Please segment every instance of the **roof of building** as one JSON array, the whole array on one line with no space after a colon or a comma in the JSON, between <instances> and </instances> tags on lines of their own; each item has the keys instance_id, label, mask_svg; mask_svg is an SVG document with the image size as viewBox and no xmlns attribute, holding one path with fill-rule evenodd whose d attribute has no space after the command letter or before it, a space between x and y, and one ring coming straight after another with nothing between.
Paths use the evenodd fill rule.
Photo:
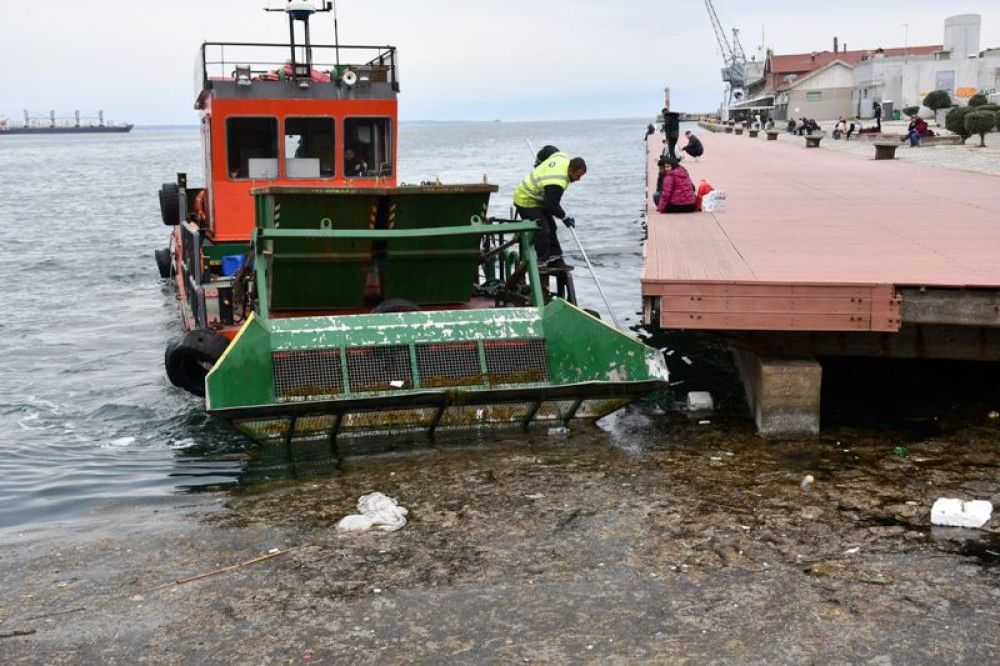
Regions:
<instances>
[{"instance_id":1,"label":"roof of building","mask_svg":"<svg viewBox=\"0 0 1000 666\"><path fill-rule=\"evenodd\" d=\"M785 82L784 84L777 87L778 91L787 90L797 86L802 83L809 80L838 65L843 66L849 69L853 69L853 65L839 58L831 61L825 65L809 72L790 81Z\"/></svg>"},{"instance_id":2,"label":"roof of building","mask_svg":"<svg viewBox=\"0 0 1000 666\"><path fill-rule=\"evenodd\" d=\"M836 60L840 60L853 66L871 57L880 52L886 57L907 55L917 56L924 55L930 55L943 49L943 45L931 45L927 46L913 46L893 48L830 52L832 51L781 55L770 55L770 70L772 74L777 75L809 72L827 65Z\"/></svg>"}]
</instances>

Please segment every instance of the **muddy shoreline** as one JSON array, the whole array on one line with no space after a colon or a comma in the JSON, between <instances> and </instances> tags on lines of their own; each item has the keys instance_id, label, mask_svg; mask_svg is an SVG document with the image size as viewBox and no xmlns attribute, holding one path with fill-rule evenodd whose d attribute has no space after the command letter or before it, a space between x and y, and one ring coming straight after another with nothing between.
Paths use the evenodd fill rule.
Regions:
<instances>
[{"instance_id":1,"label":"muddy shoreline","mask_svg":"<svg viewBox=\"0 0 1000 666\"><path fill-rule=\"evenodd\" d=\"M407 453L348 459L341 471L311 479L252 486L241 492L180 499L173 505L138 510L118 509L66 527L9 534L0 548L0 589L5 590L0 633L35 632L0 639L4 663L83 663L101 659L171 664L183 660L352 662L439 661L756 663L988 663L1000 648L1000 532L996 519L983 531L931 529L929 507L938 496L976 497L1000 503L1000 456L990 422L907 443L904 457L886 439L841 426L814 441L772 444L756 439L746 419L721 416L713 427L695 427L679 416L646 407L631 409L608 426L575 431L567 437L502 436L487 444L422 448ZM362 492L382 490L410 509L411 522L397 533L345 534L332 530ZM283 554L189 583L170 582L249 561L276 548ZM807 473L816 481L802 489Z\"/></svg>"}]
</instances>

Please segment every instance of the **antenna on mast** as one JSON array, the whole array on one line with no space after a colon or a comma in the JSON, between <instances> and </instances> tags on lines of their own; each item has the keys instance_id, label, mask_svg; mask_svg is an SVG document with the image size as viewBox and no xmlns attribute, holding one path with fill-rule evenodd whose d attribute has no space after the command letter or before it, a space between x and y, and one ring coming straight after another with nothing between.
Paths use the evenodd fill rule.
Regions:
<instances>
[{"instance_id":1,"label":"antenna on mast","mask_svg":"<svg viewBox=\"0 0 1000 666\"><path fill-rule=\"evenodd\" d=\"M292 75L300 87L307 88L311 79L312 67L312 54L309 21L312 14L332 11L333 3L329 1L322 3L321 8L316 8L307 0L289 0L284 8L264 8L268 12L284 12L288 15L290 42L290 48ZM305 63L299 63L296 57L295 28L295 21L303 22Z\"/></svg>"}]
</instances>

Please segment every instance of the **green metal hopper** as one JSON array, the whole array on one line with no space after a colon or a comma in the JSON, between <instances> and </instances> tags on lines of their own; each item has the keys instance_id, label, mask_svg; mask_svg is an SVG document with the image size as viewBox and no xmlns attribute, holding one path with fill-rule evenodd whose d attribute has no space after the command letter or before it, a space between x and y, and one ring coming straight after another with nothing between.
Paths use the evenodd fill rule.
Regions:
<instances>
[{"instance_id":1,"label":"green metal hopper","mask_svg":"<svg viewBox=\"0 0 1000 666\"><path fill-rule=\"evenodd\" d=\"M206 409L257 441L278 443L309 439L422 432L432 437L440 430L500 426L562 425L576 419L595 420L636 399L666 388L668 375L661 354L560 298L551 298L543 287L533 248L534 222L482 219L493 185L348 189L266 188L258 191L252 284L246 288L253 312L206 379ZM371 312L373 304L399 301L412 301L415 311Z\"/></svg>"}]
</instances>

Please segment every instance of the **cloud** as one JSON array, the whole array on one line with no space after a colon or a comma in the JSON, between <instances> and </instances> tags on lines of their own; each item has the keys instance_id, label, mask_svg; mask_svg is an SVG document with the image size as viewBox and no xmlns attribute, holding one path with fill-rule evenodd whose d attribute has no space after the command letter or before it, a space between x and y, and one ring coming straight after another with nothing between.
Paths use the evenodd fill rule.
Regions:
<instances>
[{"instance_id":1,"label":"cloud","mask_svg":"<svg viewBox=\"0 0 1000 666\"><path fill-rule=\"evenodd\" d=\"M570 118L653 115L660 106L662 87L671 86L674 108L701 111L717 106L722 87L719 75L721 59L702 1L566 0L473 3L456 0L391 1L338 0L341 42L398 45L402 86L401 115L408 119L487 119ZM286 41L287 29L283 15L264 13L256 0L175 0L165 3L108 0L99 4L52 0L44 3L21 3L17 19L0 23L0 53L7 64L0 75L8 94L1 112L17 117L22 106L38 111L107 108L116 120L143 123L195 123L192 65L201 41ZM834 10L783 0L761 5L716 0L724 26L740 25L744 45L750 52L761 42L761 27L767 42L779 53L829 49L835 34L852 48L902 45L907 29L910 44L940 43L946 13L977 12L983 15L983 45L1000 45L1000 11L960 0L946 6L923 0L869 2L841 0ZM327 15L313 19L314 42L333 42L332 19Z\"/></svg>"}]
</instances>

